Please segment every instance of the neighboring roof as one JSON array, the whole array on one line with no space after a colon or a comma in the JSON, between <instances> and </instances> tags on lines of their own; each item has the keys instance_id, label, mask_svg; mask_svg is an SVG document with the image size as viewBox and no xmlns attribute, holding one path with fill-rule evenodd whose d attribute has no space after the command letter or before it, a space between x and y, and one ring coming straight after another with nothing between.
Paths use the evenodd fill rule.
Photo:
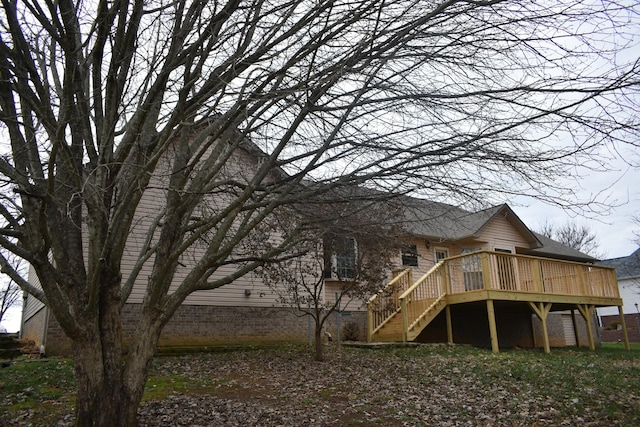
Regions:
<instances>
[{"instance_id":1,"label":"neighboring roof","mask_svg":"<svg viewBox=\"0 0 640 427\"><path fill-rule=\"evenodd\" d=\"M604 260L598 263L600 265L616 268L617 279L637 278L640 277L640 248L639 248L629 256Z\"/></svg>"}]
</instances>

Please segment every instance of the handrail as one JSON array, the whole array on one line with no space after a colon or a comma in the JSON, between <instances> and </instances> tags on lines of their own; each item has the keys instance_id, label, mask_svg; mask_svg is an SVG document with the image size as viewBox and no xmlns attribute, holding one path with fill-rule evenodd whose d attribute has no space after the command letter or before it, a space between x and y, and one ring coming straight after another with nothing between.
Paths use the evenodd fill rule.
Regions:
<instances>
[{"instance_id":1,"label":"handrail","mask_svg":"<svg viewBox=\"0 0 640 427\"><path fill-rule=\"evenodd\" d=\"M615 269L609 267L556 259L488 251L479 251L446 258L447 270L450 275L449 282L451 295L480 290L496 290L563 295L606 297L620 298L619 291L615 277Z\"/></svg>"},{"instance_id":2,"label":"handrail","mask_svg":"<svg viewBox=\"0 0 640 427\"><path fill-rule=\"evenodd\" d=\"M402 280L403 276L407 274L411 271L411 267L403 270L396 276L383 288L371 297L369 299L366 304L373 302L378 296L379 295L383 294L386 289L394 285L401 280Z\"/></svg>"},{"instance_id":3,"label":"handrail","mask_svg":"<svg viewBox=\"0 0 640 427\"><path fill-rule=\"evenodd\" d=\"M415 289L430 275L435 271L440 268L440 266L444 264L444 261L441 260L436 264L426 273L422 276L418 280L402 294L398 298L401 299L405 298Z\"/></svg>"},{"instance_id":4,"label":"handrail","mask_svg":"<svg viewBox=\"0 0 640 427\"><path fill-rule=\"evenodd\" d=\"M421 315L416 318L413 322L408 325L409 330L413 328L429 311L440 303L447 296L446 294L442 294L441 296L437 298L434 302L425 309Z\"/></svg>"},{"instance_id":5,"label":"handrail","mask_svg":"<svg viewBox=\"0 0 640 427\"><path fill-rule=\"evenodd\" d=\"M446 294L443 276L438 274L442 270L445 265L445 261L440 261L435 265L399 297L402 315L403 341L407 341L409 331L425 314L431 307L434 301L439 301L442 296Z\"/></svg>"},{"instance_id":6,"label":"handrail","mask_svg":"<svg viewBox=\"0 0 640 427\"><path fill-rule=\"evenodd\" d=\"M400 302L398 295L404 292L405 289L411 286L412 280L412 268L407 268L401 272L395 277L382 289L370 298L367 302L367 308L368 326L367 331L368 341L372 338L373 334L379 330L394 314L400 310ZM376 306L374 310L374 303Z\"/></svg>"}]
</instances>

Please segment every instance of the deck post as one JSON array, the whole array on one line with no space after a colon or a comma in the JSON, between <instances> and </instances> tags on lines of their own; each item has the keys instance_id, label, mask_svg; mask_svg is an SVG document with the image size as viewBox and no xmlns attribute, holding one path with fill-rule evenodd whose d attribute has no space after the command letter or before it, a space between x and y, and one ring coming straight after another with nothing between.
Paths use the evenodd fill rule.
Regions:
<instances>
[{"instance_id":1,"label":"deck post","mask_svg":"<svg viewBox=\"0 0 640 427\"><path fill-rule=\"evenodd\" d=\"M367 302L367 343L371 343L373 339L373 313L371 305L372 305L371 302Z\"/></svg>"},{"instance_id":2,"label":"deck post","mask_svg":"<svg viewBox=\"0 0 640 427\"><path fill-rule=\"evenodd\" d=\"M499 353L499 348L495 315L494 305L493 300L489 299L487 301L487 309L489 324L491 345L493 353Z\"/></svg>"},{"instance_id":3,"label":"deck post","mask_svg":"<svg viewBox=\"0 0 640 427\"><path fill-rule=\"evenodd\" d=\"M402 298L400 301L401 310L402 326L402 338L404 343L406 343L408 339L408 317L407 308L408 310L407 298Z\"/></svg>"},{"instance_id":4,"label":"deck post","mask_svg":"<svg viewBox=\"0 0 640 427\"><path fill-rule=\"evenodd\" d=\"M578 326L577 321L575 314L575 309L570 309L573 326L576 343L577 348L580 348L580 343Z\"/></svg>"},{"instance_id":5,"label":"deck post","mask_svg":"<svg viewBox=\"0 0 640 427\"><path fill-rule=\"evenodd\" d=\"M454 343L453 339L452 322L451 314L451 310L449 305L448 304L445 308L446 319L447 333L448 344L452 344Z\"/></svg>"},{"instance_id":6,"label":"deck post","mask_svg":"<svg viewBox=\"0 0 640 427\"><path fill-rule=\"evenodd\" d=\"M579 287L581 294L582 295L587 295L586 290L586 281L584 276L584 272L583 268L579 268L577 269L578 273L578 277Z\"/></svg>"},{"instance_id":7,"label":"deck post","mask_svg":"<svg viewBox=\"0 0 640 427\"><path fill-rule=\"evenodd\" d=\"M586 323L589 341L589 346L590 350L595 351L595 342L593 334L593 329L591 321L593 316L593 313L595 309L595 305L579 304L577 306Z\"/></svg>"},{"instance_id":8,"label":"deck post","mask_svg":"<svg viewBox=\"0 0 640 427\"><path fill-rule=\"evenodd\" d=\"M482 271L483 285L485 290L492 289L491 276L491 269L489 259L489 255L486 251L481 253L481 261Z\"/></svg>"},{"instance_id":9,"label":"deck post","mask_svg":"<svg viewBox=\"0 0 640 427\"><path fill-rule=\"evenodd\" d=\"M441 274L442 288L441 290L442 294L450 293L451 291L450 280L448 272L448 264L446 261L442 263L441 270Z\"/></svg>"},{"instance_id":10,"label":"deck post","mask_svg":"<svg viewBox=\"0 0 640 427\"><path fill-rule=\"evenodd\" d=\"M538 259L534 259L533 262L533 279L535 290L536 292L541 293L543 292L543 283L541 267L540 262Z\"/></svg>"},{"instance_id":11,"label":"deck post","mask_svg":"<svg viewBox=\"0 0 640 427\"><path fill-rule=\"evenodd\" d=\"M620 317L620 321L623 333L623 337L625 345L625 349L628 351L630 350L630 346L627 328L626 327L626 323L623 310L623 306L618 306L619 315Z\"/></svg>"},{"instance_id":12,"label":"deck post","mask_svg":"<svg viewBox=\"0 0 640 427\"><path fill-rule=\"evenodd\" d=\"M537 306L534 302L528 302L529 305L541 321L543 337L543 344L545 353L550 353L550 345L548 333L547 320L548 314L551 308L552 303L544 303L540 302Z\"/></svg>"}]
</instances>

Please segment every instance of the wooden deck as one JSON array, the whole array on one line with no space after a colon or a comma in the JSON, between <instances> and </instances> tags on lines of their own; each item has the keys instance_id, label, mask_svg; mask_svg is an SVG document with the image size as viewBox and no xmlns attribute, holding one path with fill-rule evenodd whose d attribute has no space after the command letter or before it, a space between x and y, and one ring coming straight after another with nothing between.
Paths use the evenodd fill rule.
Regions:
<instances>
[{"instance_id":1,"label":"wooden deck","mask_svg":"<svg viewBox=\"0 0 640 427\"><path fill-rule=\"evenodd\" d=\"M524 303L541 319L545 352L550 352L547 328L547 318L550 311L569 309L578 309L586 321L590 348L595 349L594 333L590 322L596 307L617 306L622 312L622 303L614 269L587 264L486 251L446 258L414 283L411 269L404 270L368 302L368 342L414 341L429 323L444 310L447 318L447 333L449 342L453 342L450 306L481 301L486 302L492 348L494 352L499 351L494 306L494 301L508 301ZM626 325L622 324L626 345L629 349Z\"/></svg>"}]
</instances>

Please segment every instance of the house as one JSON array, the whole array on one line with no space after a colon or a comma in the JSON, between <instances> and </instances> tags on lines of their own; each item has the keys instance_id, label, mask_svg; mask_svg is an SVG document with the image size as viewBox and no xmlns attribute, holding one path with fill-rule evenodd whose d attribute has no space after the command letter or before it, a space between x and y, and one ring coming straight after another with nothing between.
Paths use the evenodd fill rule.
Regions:
<instances>
[{"instance_id":1,"label":"house","mask_svg":"<svg viewBox=\"0 0 640 427\"><path fill-rule=\"evenodd\" d=\"M542 346L548 351L551 346L584 345L594 348L598 341L594 309L599 306L617 306L621 305L613 268L594 266L595 259L529 230L507 204L476 212L468 212L458 208L417 199L407 203L406 221L415 239L411 249L417 254L418 262L412 259L413 270L406 270L369 302L369 341L445 341L491 347L495 352L500 347L525 347Z\"/></svg>"},{"instance_id":2,"label":"house","mask_svg":"<svg viewBox=\"0 0 640 427\"><path fill-rule=\"evenodd\" d=\"M496 351L501 346L543 347L590 343L591 348L595 346L593 311L595 307L621 305L613 268L595 267L593 258L532 232L506 204L472 212L451 205L399 195L393 202L403 205L402 214L397 220L411 237L396 260L396 276L368 305L353 304L338 317L341 324L354 323L360 326L362 338L381 340L453 341L491 347ZM202 347L298 341L305 341L311 337L310 322L290 308L280 304L276 294L256 274L249 274L217 289L194 292L189 296L164 328L159 341L161 347ZM35 298L28 296L23 310L22 335L45 347L47 354L69 354L70 344L50 310ZM137 218L131 231L122 265L124 279L133 270L147 229L163 203L162 184L147 189L136 213ZM124 335L132 336L138 320L148 274L147 265L143 265L122 312ZM258 168L261 153L249 144L238 151L230 173L246 174ZM353 253L345 250L340 257L328 257L347 275ZM341 282L334 277L326 277L325 299L330 300ZM549 311L579 309L582 319L573 313L554 321ZM176 272L176 281L185 275L190 266L186 263ZM413 312L410 327L401 328L409 311ZM38 278L31 269L28 279L37 286ZM407 299L400 294L411 289L418 292ZM426 290L425 283L438 288Z\"/></svg>"},{"instance_id":3,"label":"house","mask_svg":"<svg viewBox=\"0 0 640 427\"><path fill-rule=\"evenodd\" d=\"M629 256L610 259L601 261L597 264L615 268L621 297L623 304L622 309L627 327L630 340L636 342L640 342L640 247ZM601 332L603 341L621 341L623 337L622 331L617 328L620 324L620 314L616 308L612 307L603 307L598 309L598 313L603 329Z\"/></svg>"}]
</instances>

